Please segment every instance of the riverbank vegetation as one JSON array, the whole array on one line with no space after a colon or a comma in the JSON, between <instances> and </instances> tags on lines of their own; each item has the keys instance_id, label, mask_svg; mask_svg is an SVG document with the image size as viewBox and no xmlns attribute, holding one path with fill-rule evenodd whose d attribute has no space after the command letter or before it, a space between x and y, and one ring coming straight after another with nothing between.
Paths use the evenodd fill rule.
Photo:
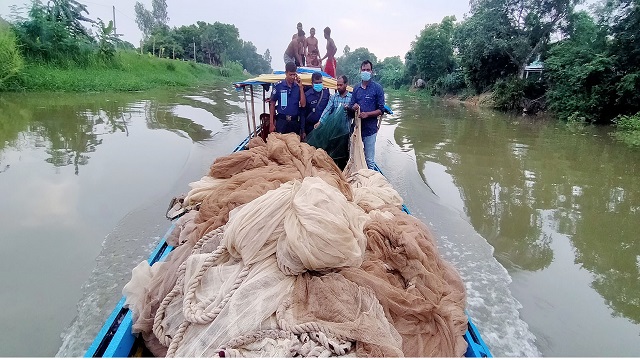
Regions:
<instances>
[{"instance_id":1,"label":"riverbank vegetation","mask_svg":"<svg viewBox=\"0 0 640 360\"><path fill-rule=\"evenodd\" d=\"M170 86L189 86L212 82L218 79L238 80L248 73L270 72L270 56L267 49L266 58L256 53L253 44L240 39L238 29L232 25L219 23L211 24L200 22L195 25L171 29L167 25L168 18L166 0L153 0L153 12L145 10L141 4L136 4L137 21L145 36L141 49L119 39L111 22L105 23L100 19L90 19L85 5L75 0L53 0L44 4L39 1L33 1L28 8L14 9L10 23L0 22L0 91L40 91L44 90L63 91L128 91Z\"/></svg>"},{"instance_id":2,"label":"riverbank vegetation","mask_svg":"<svg viewBox=\"0 0 640 360\"><path fill-rule=\"evenodd\" d=\"M338 58L338 69L345 69L350 79L356 79L359 62L367 58L373 60L378 80L388 89L416 89L434 96L455 96L460 99L475 98L484 94L490 94L492 106L500 110L531 114L546 110L562 121L614 125L619 138L630 144L640 145L633 132L640 127L640 44L640 3L636 0L606 0L591 6L588 11L576 9L584 2L580 0L543 0L539 1L471 0L469 13L461 21L452 16L446 17L439 23L426 25L413 42L403 61L398 57L379 60L365 48L351 49L346 45L342 56Z\"/></svg>"}]
</instances>

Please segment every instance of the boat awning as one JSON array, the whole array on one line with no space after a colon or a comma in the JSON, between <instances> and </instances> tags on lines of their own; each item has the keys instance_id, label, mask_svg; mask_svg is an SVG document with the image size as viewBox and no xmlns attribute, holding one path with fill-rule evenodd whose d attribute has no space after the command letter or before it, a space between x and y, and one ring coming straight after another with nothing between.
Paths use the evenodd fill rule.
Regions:
<instances>
[{"instance_id":1,"label":"boat awning","mask_svg":"<svg viewBox=\"0 0 640 360\"><path fill-rule=\"evenodd\" d=\"M262 74L257 77L234 83L236 90L241 90L247 86L265 85L269 85L285 79L285 71L275 71L271 74ZM330 89L337 90L337 80L326 73L312 68L304 68L300 67L297 70L303 84L310 86L312 85L311 77L314 72L319 71L323 76L323 87ZM351 92L353 91L352 86L347 86L347 90Z\"/></svg>"}]
</instances>

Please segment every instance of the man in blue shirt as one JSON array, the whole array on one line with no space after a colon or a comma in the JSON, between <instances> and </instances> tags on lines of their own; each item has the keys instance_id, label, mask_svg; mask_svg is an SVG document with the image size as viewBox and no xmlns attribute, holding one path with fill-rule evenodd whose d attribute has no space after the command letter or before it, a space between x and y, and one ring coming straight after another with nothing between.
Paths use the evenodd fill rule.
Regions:
<instances>
[{"instance_id":1,"label":"man in blue shirt","mask_svg":"<svg viewBox=\"0 0 640 360\"><path fill-rule=\"evenodd\" d=\"M292 132L300 135L300 108L305 107L306 101L301 81L297 73L297 68L294 63L288 62L285 66L285 80L275 84L270 101L270 132L288 133Z\"/></svg>"},{"instance_id":2,"label":"man in blue shirt","mask_svg":"<svg viewBox=\"0 0 640 360\"><path fill-rule=\"evenodd\" d=\"M312 83L313 87L305 92L306 106L303 111L301 131L302 129L302 141L313 131L314 127L318 122L329 101L330 96L329 89L323 88L323 79L320 72L314 72L312 75Z\"/></svg>"},{"instance_id":3,"label":"man in blue shirt","mask_svg":"<svg viewBox=\"0 0 640 360\"><path fill-rule=\"evenodd\" d=\"M354 88L349 106L354 111L360 110L361 126L361 131L364 147L365 158L368 168L373 169L375 164L374 158L375 152L375 145L378 128L378 116L382 115L385 105L384 92L381 85L371 80L372 74L372 64L368 59L361 63L360 74L362 82Z\"/></svg>"},{"instance_id":4,"label":"man in blue shirt","mask_svg":"<svg viewBox=\"0 0 640 360\"><path fill-rule=\"evenodd\" d=\"M315 128L319 127L327 120L328 116L332 114L336 111L345 111L345 109L349 104L353 95L347 91L348 79L345 75L343 75L337 78L337 92L333 95L331 97L318 122L314 127ZM346 125L350 125L350 123Z\"/></svg>"}]
</instances>

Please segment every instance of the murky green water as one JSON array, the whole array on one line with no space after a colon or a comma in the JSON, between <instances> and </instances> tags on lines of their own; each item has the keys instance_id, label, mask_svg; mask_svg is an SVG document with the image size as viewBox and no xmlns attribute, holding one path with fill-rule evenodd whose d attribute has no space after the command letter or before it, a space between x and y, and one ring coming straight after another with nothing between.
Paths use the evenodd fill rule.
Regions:
<instances>
[{"instance_id":1,"label":"murky green water","mask_svg":"<svg viewBox=\"0 0 640 360\"><path fill-rule=\"evenodd\" d=\"M386 119L378 137L376 160L415 214L429 224L441 238L442 254L459 269L467 285L469 311L496 356L581 356L640 356L640 181L640 151L633 151L612 141L604 128L569 129L550 121L511 118L492 112L453 104L390 97L389 101L396 114ZM215 157L227 154L246 136L246 119L240 96L228 86L203 89L125 94L0 94L0 274L0 356L81 356L115 303L134 266L145 257L170 225L163 217L169 198L187 190L187 184L202 177Z\"/></svg>"},{"instance_id":2,"label":"murky green water","mask_svg":"<svg viewBox=\"0 0 640 360\"><path fill-rule=\"evenodd\" d=\"M494 255L514 279L509 289L524 307L519 312L537 338L536 344L544 356L640 356L640 150L632 150L612 140L608 134L609 128L571 128L550 120L512 117L458 104L397 99L394 103L399 114L387 122L395 127L394 139L403 151L414 153L417 170L443 202L458 210L495 249Z\"/></svg>"}]
</instances>

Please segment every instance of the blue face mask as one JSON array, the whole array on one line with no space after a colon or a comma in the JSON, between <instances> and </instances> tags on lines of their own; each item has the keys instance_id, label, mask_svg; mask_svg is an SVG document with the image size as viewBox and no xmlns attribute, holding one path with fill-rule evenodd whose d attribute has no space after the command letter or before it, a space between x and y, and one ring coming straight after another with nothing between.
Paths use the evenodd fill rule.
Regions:
<instances>
[{"instance_id":1,"label":"blue face mask","mask_svg":"<svg viewBox=\"0 0 640 360\"><path fill-rule=\"evenodd\" d=\"M370 80L372 75L371 72L367 71L361 71L360 76L362 81L368 81Z\"/></svg>"},{"instance_id":2,"label":"blue face mask","mask_svg":"<svg viewBox=\"0 0 640 360\"><path fill-rule=\"evenodd\" d=\"M314 82L313 87L313 89L317 92L318 92L322 91L323 87L323 84L315 84Z\"/></svg>"}]
</instances>

